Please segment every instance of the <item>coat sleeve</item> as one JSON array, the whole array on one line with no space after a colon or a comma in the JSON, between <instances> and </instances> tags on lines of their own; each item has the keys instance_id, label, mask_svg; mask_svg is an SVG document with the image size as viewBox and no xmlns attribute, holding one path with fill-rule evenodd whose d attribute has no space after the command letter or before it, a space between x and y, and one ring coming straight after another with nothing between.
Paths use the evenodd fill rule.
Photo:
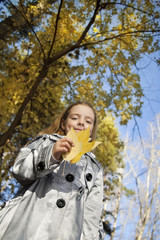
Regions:
<instances>
[{"instance_id":1,"label":"coat sleeve","mask_svg":"<svg viewBox=\"0 0 160 240\"><path fill-rule=\"evenodd\" d=\"M22 185L26 185L31 183L38 178L42 177L47 174L54 170L59 164L60 163L56 163L51 165L52 152L53 144L56 142L47 135L42 135L44 136L39 137L36 139L31 143L25 147L21 148L21 149L15 161L13 168L13 175Z\"/></svg>"},{"instance_id":2,"label":"coat sleeve","mask_svg":"<svg viewBox=\"0 0 160 240\"><path fill-rule=\"evenodd\" d=\"M103 172L101 168L98 173L94 184L86 199L84 209L84 220L83 233L83 237L82 239L86 240L90 239L87 237L91 234L93 234L89 237L94 240L103 240L105 236L104 229L103 231L103 226L101 218L102 217L103 201Z\"/></svg>"}]
</instances>

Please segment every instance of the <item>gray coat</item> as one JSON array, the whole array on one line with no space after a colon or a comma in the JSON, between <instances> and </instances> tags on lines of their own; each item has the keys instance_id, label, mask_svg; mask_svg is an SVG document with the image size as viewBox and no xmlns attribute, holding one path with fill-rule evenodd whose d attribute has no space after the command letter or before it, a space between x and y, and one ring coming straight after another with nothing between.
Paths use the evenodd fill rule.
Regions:
<instances>
[{"instance_id":1,"label":"gray coat","mask_svg":"<svg viewBox=\"0 0 160 240\"><path fill-rule=\"evenodd\" d=\"M21 149L13 167L13 175L23 186L23 188L20 192L17 197L8 202L4 208L0 211L0 239L3 240L64 240L97 240L104 239L104 234L102 229L101 214L102 210L103 188L103 174L101 166L95 159L94 154L90 153L85 154L78 163L74 164L63 161L60 163L55 161L54 164L51 164L52 152L53 145L57 139L62 137L58 135L44 135L37 138L27 146Z\"/></svg>"}]
</instances>

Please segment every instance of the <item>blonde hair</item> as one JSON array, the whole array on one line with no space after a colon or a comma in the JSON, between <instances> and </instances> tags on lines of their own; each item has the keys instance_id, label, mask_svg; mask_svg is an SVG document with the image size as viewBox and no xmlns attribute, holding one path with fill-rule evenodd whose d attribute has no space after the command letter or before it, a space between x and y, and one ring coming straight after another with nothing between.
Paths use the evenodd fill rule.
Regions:
<instances>
[{"instance_id":1,"label":"blonde hair","mask_svg":"<svg viewBox=\"0 0 160 240\"><path fill-rule=\"evenodd\" d=\"M98 122L97 119L97 115L93 107L90 103L84 102L77 102L70 105L55 119L51 125L39 133L38 135L47 134L52 134L56 133L61 135L65 135L65 131L63 130L61 124L62 126L62 121L66 122L65 121L67 118L69 114L71 109L75 106L80 105L85 105L89 107L93 110L95 118L94 119L94 124L91 136L91 137L93 141L96 137L97 127Z\"/></svg>"}]
</instances>

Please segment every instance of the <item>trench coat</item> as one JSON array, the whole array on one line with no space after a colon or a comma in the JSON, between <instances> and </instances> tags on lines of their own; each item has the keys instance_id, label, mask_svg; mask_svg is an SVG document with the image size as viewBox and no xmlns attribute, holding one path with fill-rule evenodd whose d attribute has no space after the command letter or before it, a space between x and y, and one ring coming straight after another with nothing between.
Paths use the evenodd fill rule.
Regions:
<instances>
[{"instance_id":1,"label":"trench coat","mask_svg":"<svg viewBox=\"0 0 160 240\"><path fill-rule=\"evenodd\" d=\"M103 194L103 171L101 165L97 162L93 153L84 154L79 162L75 164L71 164L65 161L60 162L53 159L52 154L53 145L61 136L56 134L52 135L45 134L35 139L27 146L21 148L13 167L13 176L19 181L23 187L22 188L16 197L6 203L5 207L0 212L0 239L3 240L86 240L97 240L104 239L104 234L102 226L101 218Z\"/></svg>"}]
</instances>

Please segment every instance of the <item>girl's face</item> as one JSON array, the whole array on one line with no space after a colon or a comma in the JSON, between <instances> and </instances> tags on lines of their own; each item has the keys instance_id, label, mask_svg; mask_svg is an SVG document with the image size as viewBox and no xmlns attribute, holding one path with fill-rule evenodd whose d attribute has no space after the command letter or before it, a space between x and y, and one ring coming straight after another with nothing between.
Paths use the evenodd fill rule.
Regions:
<instances>
[{"instance_id":1,"label":"girl's face","mask_svg":"<svg viewBox=\"0 0 160 240\"><path fill-rule=\"evenodd\" d=\"M69 114L67 118L63 123L62 121L62 127L65 132L65 134L67 134L69 130L73 127L73 128L76 132L84 130L90 127L90 136L91 136L94 125L95 117L95 115L93 111L89 106L80 104L78 105L76 105L71 108Z\"/></svg>"}]
</instances>

